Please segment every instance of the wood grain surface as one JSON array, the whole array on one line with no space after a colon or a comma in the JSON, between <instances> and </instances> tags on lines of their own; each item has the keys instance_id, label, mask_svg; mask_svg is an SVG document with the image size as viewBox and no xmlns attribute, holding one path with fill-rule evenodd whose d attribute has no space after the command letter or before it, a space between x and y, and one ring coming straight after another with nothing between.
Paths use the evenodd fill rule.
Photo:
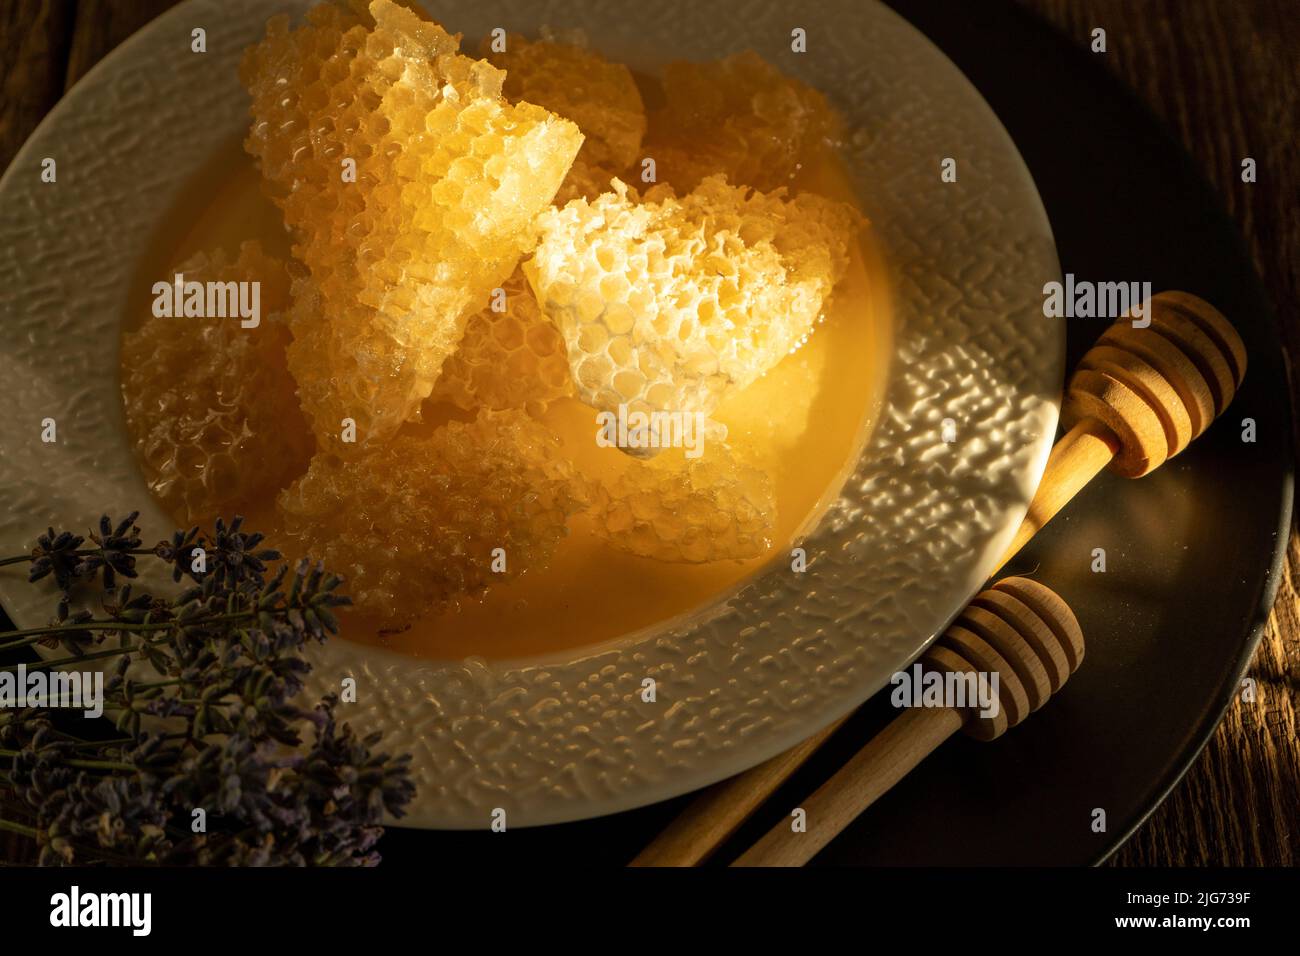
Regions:
<instances>
[{"instance_id":1,"label":"wood grain surface","mask_svg":"<svg viewBox=\"0 0 1300 956\"><path fill-rule=\"evenodd\" d=\"M1097 57L1129 85L1182 141L1241 229L1281 319L1285 352L1292 363L1300 353L1300 266L1300 188L1294 157L1300 126L1300 20L1294 0L1018 0L1085 48L1095 26L1107 30L1108 52ZM1280 594L1251 670L1262 693L1257 704L1234 704L1196 765L1149 820L1112 860L1115 865L1294 865L1300 862L1300 723L1295 710L1300 679L1300 546L1293 528ZM172 4L172 0L6 0L0 6L0 168L5 168L41 117L108 51ZM1251 186L1240 182L1240 162L1246 155L1257 159L1260 180Z\"/></svg>"}]
</instances>

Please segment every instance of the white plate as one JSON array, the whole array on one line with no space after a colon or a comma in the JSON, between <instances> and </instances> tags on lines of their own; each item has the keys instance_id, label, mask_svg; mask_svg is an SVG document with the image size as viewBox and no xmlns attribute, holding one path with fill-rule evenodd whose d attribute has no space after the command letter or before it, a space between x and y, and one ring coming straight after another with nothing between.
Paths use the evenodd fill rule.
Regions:
<instances>
[{"instance_id":1,"label":"white plate","mask_svg":"<svg viewBox=\"0 0 1300 956\"><path fill-rule=\"evenodd\" d=\"M883 5L849 0L788 14L776 3L466 2L436 4L446 27L475 39L497 26L533 35L541 25L583 26L595 47L615 57L662 45L666 58L710 59L751 48L825 92L863 134L849 147L848 162L893 274L896 352L883 410L866 450L840 496L806 542L809 570L796 576L782 561L720 607L687 623L546 663L442 665L336 639L320 654L310 692L337 689L344 674L358 678L360 700L344 712L354 726L385 729L387 748L414 753L419 795L406 824L431 827L484 827L499 806L512 826L551 823L608 813L670 797L728 776L779 752L858 705L923 648L982 583L1022 517L1054 437L1063 367L1064 325L1042 317L1042 285L1060 277L1050 228L1026 167L992 112L955 67L920 34ZM118 515L143 505L141 524L151 541L172 525L149 498L126 440L118 391L119 331L131 278L160 225L204 163L246 126L246 99L236 79L237 59L275 9L305 9L304 2L189 0L136 34L87 75L42 123L0 182L0 373L9 401L0 423L0 541L7 553L29 545L47 524L84 529L106 508ZM45 620L53 603L12 568L0 572L0 599L19 625ZM58 421L59 443L40 443L40 422L50 416ZM808 53L792 54L788 41L795 26L807 30ZM43 157L58 159L57 184L39 182ZM190 52L190 30L207 30L208 53ZM958 182L940 182L940 162L957 159ZM658 681L657 703L640 701L645 676ZM941 421L957 423L957 441L942 442Z\"/></svg>"}]
</instances>

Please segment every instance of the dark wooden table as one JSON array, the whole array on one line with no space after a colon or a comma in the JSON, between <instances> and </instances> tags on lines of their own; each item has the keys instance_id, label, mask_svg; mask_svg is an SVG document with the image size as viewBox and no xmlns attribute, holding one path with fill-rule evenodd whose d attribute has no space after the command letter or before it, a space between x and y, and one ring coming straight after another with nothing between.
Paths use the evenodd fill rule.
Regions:
<instances>
[{"instance_id":1,"label":"dark wooden table","mask_svg":"<svg viewBox=\"0 0 1300 956\"><path fill-rule=\"evenodd\" d=\"M1300 132L1300 63L1300 8L1294 0L1019 0L1085 47L1097 26L1107 31L1108 52L1097 57L1130 85L1182 140L1241 228L1283 323L1284 348L1293 363L1300 354L1300 266L1300 187L1293 155ZM1297 599L1300 541L1292 530L1282 589L1250 672L1261 690L1262 704L1233 707L1195 766L1159 809L1113 859L1116 865L1294 865L1300 862L1300 719L1296 716L1300 676L1300 603ZM145 23L174 4L175 0L3 0L0 4L0 168L4 168L42 117L101 57ZM1252 186L1240 182L1240 162L1247 155L1258 161L1259 181Z\"/></svg>"}]
</instances>

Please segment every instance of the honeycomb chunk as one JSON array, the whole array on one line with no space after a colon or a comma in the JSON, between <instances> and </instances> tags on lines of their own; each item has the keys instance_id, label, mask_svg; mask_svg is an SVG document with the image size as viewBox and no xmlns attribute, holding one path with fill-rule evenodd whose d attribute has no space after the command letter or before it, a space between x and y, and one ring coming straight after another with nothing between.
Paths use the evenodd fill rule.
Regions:
<instances>
[{"instance_id":1,"label":"honeycomb chunk","mask_svg":"<svg viewBox=\"0 0 1300 956\"><path fill-rule=\"evenodd\" d=\"M596 487L592 508L596 533L619 549L647 558L668 562L701 563L729 559L740 560L760 556L770 548L776 510L774 486L766 473L741 462L724 444L711 443L701 457L690 459L677 450L648 461L634 461L617 477Z\"/></svg>"},{"instance_id":2,"label":"honeycomb chunk","mask_svg":"<svg viewBox=\"0 0 1300 956\"><path fill-rule=\"evenodd\" d=\"M259 281L260 324L245 329L239 318L151 317L137 330L123 337L122 388L128 430L143 465L147 483L172 516L188 524L205 522L219 514L248 509L305 470L312 446L309 430L300 410L285 359L289 330L276 313L288 304L288 280L284 263L265 254L257 242L247 242L232 263L222 251L196 255L177 266L187 282Z\"/></svg>"},{"instance_id":3,"label":"honeycomb chunk","mask_svg":"<svg viewBox=\"0 0 1300 956\"><path fill-rule=\"evenodd\" d=\"M584 486L569 463L558 455L558 441L522 411L481 412L472 423L449 422L427 435L401 434L385 444L371 445L362 457L346 459L327 453L316 454L306 474L281 494L278 502L289 532L299 537L306 552L348 578L349 592L357 605L379 616L389 627L402 627L423 614L444 610L462 600L478 598L493 584L542 567L566 531L566 520L586 503ZM493 571L493 549L504 549L505 571Z\"/></svg>"},{"instance_id":4,"label":"honeycomb chunk","mask_svg":"<svg viewBox=\"0 0 1300 956\"><path fill-rule=\"evenodd\" d=\"M354 137L364 132L367 143L379 140L375 115L358 104L345 106L336 117L326 116L325 105L343 101L365 78L350 75L373 21L360 4L323 3L310 9L301 27L291 31L287 14L269 18L265 39L245 51L239 70L242 83L250 95L252 123L244 148L260 162L263 190L284 213L286 225L298 240L294 253L302 260L321 243L342 235L351 217L364 209L364 193L339 175L350 138L344 131L351 128ZM366 167L358 162L359 178Z\"/></svg>"},{"instance_id":5,"label":"honeycomb chunk","mask_svg":"<svg viewBox=\"0 0 1300 956\"><path fill-rule=\"evenodd\" d=\"M552 200L583 141L576 125L530 103L508 103L502 94L503 73L489 64L457 53L458 39L389 0L374 0L367 16L336 7L317 8L305 25L291 32L282 17L271 21L265 40L246 54L240 74L252 97L254 123L247 142L295 239L294 253L310 271L310 282L295 283L289 364L318 437L342 454L388 438L417 414L472 313L480 310L534 244L533 219ZM357 422L357 446L333 442L345 417ZM355 161L355 183L344 177L347 160Z\"/></svg>"},{"instance_id":6,"label":"honeycomb chunk","mask_svg":"<svg viewBox=\"0 0 1300 956\"><path fill-rule=\"evenodd\" d=\"M622 183L593 202L578 200L540 216L541 238L535 256L523 266L543 308L564 336L578 397L600 410L700 412L707 416L728 393L755 380L801 343L812 329L833 288L848 266L849 245L861 220L849 206L807 193L788 200L781 190L767 195L731 185L721 176L709 178L686 197L638 202Z\"/></svg>"},{"instance_id":7,"label":"honeycomb chunk","mask_svg":"<svg viewBox=\"0 0 1300 956\"><path fill-rule=\"evenodd\" d=\"M445 363L431 398L446 400L467 411L480 407L496 410L527 407L540 412L549 402L572 394L573 387L563 338L552 322L542 314L531 289L519 270L501 287L505 297L503 312L489 306L470 317L463 337Z\"/></svg>"},{"instance_id":8,"label":"honeycomb chunk","mask_svg":"<svg viewBox=\"0 0 1300 956\"><path fill-rule=\"evenodd\" d=\"M610 180L631 166L638 158L647 123L643 101L630 70L623 64L615 63L586 48L579 35L570 43L547 37L533 42L514 35L507 38L505 52L492 53L489 40L484 40L483 55L507 73L503 92L513 102L528 101L575 122L586 138L555 200L561 205L578 196L592 198L609 189Z\"/></svg>"},{"instance_id":9,"label":"honeycomb chunk","mask_svg":"<svg viewBox=\"0 0 1300 956\"><path fill-rule=\"evenodd\" d=\"M683 192L691 190L709 175L725 174L731 182L767 191L793 183L803 168L813 167L842 132L838 116L819 92L778 70L756 53L749 50L712 63L673 62L665 68L662 80L666 104L651 114L645 153L655 158L658 177Z\"/></svg>"}]
</instances>

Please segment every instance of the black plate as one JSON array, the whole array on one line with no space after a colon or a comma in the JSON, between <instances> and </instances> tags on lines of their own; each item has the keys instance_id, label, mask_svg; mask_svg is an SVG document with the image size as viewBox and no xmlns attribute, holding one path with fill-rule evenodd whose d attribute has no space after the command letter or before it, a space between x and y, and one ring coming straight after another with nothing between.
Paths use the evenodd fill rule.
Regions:
<instances>
[{"instance_id":1,"label":"black plate","mask_svg":"<svg viewBox=\"0 0 1300 956\"><path fill-rule=\"evenodd\" d=\"M1126 89L1075 46L1009 2L893 1L891 5L931 38L981 90L1015 140L1036 181L1056 235L1063 272L1094 281L1151 281L1154 289L1177 288L1208 298L1238 326L1249 350L1245 385L1223 418L1185 454L1141 481L1099 477L1006 571L1033 574L1071 602L1088 637L1088 657L1061 695L1022 726L990 745L959 738L948 742L821 853L816 864L1090 864L1107 857L1154 809L1204 746L1237 688L1271 607L1289 525L1292 490L1290 395L1274 319L1240 238L1181 147ZM624 863L687 802L683 798L616 816L501 835L390 830L381 845L387 866L467 863L536 865L559 860L596 865ZM891 716L887 701L879 695L741 832L720 858L723 862L786 814ZM1069 361L1072 366L1102 330L1097 320L1069 321ZM1256 420L1257 442L1241 441L1243 418ZM1106 549L1106 573L1092 572L1094 548ZM1093 809L1106 810L1106 832L1092 831Z\"/></svg>"},{"instance_id":2,"label":"black plate","mask_svg":"<svg viewBox=\"0 0 1300 956\"><path fill-rule=\"evenodd\" d=\"M1006 0L893 0L891 4L929 36L971 78L1009 130L1034 176L1056 234L1063 271L1093 281L1150 281L1155 289L1182 288L1212 301L1237 325L1248 347L1250 365L1243 388L1225 416L1185 454L1139 482L1104 476L1092 484L1005 572L1030 573L1060 592L1076 611L1089 640L1085 663L1061 694L1028 722L992 744L950 740L815 858L823 864L1089 864L1105 858L1145 819L1201 751L1237 688L1272 603L1290 520L1292 465L1289 390L1274 321L1243 244L1181 148L1127 91L1084 53ZM386 868L471 865L625 864L690 798L585 822L499 834L390 829L381 844ZM724 863L792 808L893 715L886 699L877 695L750 823L717 858ZM1102 330L1095 320L1069 322L1069 360L1072 365ZM1258 442L1241 442L1241 420L1255 419ZM1107 572L1091 572L1094 548L1106 549ZM1106 810L1107 831L1092 831L1093 809Z\"/></svg>"}]
</instances>

